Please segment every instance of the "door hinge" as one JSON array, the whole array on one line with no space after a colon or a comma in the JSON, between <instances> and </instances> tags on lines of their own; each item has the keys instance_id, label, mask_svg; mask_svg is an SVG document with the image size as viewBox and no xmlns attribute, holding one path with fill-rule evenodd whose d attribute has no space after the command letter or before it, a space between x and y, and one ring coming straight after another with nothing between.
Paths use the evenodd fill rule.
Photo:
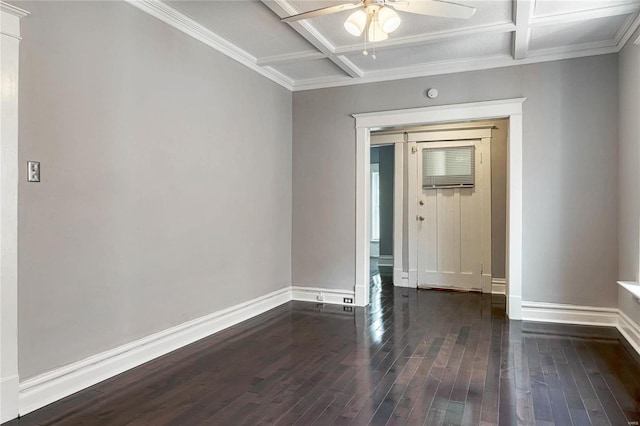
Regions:
<instances>
[{"instance_id":1,"label":"door hinge","mask_svg":"<svg viewBox=\"0 0 640 426\"><path fill-rule=\"evenodd\" d=\"M411 152L415 154L416 152L417 154L417 148L416 146L412 146L412 148Z\"/></svg>"},{"instance_id":2,"label":"door hinge","mask_svg":"<svg viewBox=\"0 0 640 426\"><path fill-rule=\"evenodd\" d=\"M483 153L480 153L480 163L483 164Z\"/></svg>"},{"instance_id":3,"label":"door hinge","mask_svg":"<svg viewBox=\"0 0 640 426\"><path fill-rule=\"evenodd\" d=\"M483 275L483 264L481 264L481 275Z\"/></svg>"}]
</instances>

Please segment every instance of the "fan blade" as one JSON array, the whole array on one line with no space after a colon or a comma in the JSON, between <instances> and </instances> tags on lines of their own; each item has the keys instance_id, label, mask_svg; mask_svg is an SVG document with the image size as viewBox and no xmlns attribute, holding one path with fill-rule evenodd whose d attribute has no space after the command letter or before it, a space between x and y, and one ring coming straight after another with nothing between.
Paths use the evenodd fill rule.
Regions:
<instances>
[{"instance_id":1,"label":"fan blade","mask_svg":"<svg viewBox=\"0 0 640 426\"><path fill-rule=\"evenodd\" d=\"M389 1L384 4L390 6L399 11L425 15L452 18L458 18L465 19L469 18L475 14L476 9L472 7L453 3L435 0L411 0L407 1L397 1L393 2Z\"/></svg>"},{"instance_id":2,"label":"fan blade","mask_svg":"<svg viewBox=\"0 0 640 426\"><path fill-rule=\"evenodd\" d=\"M337 13L342 11L349 10L362 6L363 4L361 1L356 3L347 3L343 4L319 9L294 15L287 17L281 19L282 22L294 22L300 20L307 19L330 14Z\"/></svg>"}]
</instances>

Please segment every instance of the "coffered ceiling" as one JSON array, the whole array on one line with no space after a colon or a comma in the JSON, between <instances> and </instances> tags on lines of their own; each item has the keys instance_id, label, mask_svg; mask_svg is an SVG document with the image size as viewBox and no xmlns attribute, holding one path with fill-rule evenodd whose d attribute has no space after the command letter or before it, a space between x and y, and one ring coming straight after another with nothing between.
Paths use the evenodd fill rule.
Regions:
<instances>
[{"instance_id":1,"label":"coffered ceiling","mask_svg":"<svg viewBox=\"0 0 640 426\"><path fill-rule=\"evenodd\" d=\"M455 0L455 2L477 8L475 15L465 20L427 16L398 12L402 21L399 28L384 41L375 44L376 59L363 55L364 37L354 37L344 29L343 24L352 10L287 24L280 21L281 17L351 1L263 0L205 1L174 0L170 1L146 0L127 0L132 4L252 68L291 90L300 90L431 75L617 52L640 24L640 0ZM372 53L373 46L369 43L367 50Z\"/></svg>"}]
</instances>

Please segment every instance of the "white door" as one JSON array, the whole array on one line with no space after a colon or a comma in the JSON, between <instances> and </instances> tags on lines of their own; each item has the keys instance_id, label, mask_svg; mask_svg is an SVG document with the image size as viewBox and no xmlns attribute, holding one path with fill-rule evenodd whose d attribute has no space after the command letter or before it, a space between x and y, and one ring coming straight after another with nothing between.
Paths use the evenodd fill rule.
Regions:
<instances>
[{"instance_id":1,"label":"white door","mask_svg":"<svg viewBox=\"0 0 640 426\"><path fill-rule=\"evenodd\" d=\"M443 142L425 142L417 144L417 184L413 187L417 188L417 252L418 288L441 288L480 291L488 286L483 277L483 258L487 258L486 250L490 250L490 227L488 233L484 230L490 221L490 139L485 139ZM444 168L440 171L431 172L446 175L444 169L455 166L441 164L440 161L446 153L440 148L467 147L462 149L466 154L473 157L473 168L470 162L466 164L472 171L474 182L472 187L452 187L457 182L455 176L453 184L443 183L447 178L441 181L438 175L438 185L423 186L423 160L427 159L428 168ZM490 290L490 274L487 282Z\"/></svg>"}]
</instances>

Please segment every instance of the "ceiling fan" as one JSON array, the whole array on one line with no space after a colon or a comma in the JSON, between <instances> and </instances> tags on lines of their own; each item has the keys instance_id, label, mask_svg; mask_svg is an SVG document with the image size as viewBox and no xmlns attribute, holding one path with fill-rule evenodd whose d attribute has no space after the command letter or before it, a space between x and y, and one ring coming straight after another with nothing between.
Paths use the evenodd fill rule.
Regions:
<instances>
[{"instance_id":1,"label":"ceiling fan","mask_svg":"<svg viewBox=\"0 0 640 426\"><path fill-rule=\"evenodd\" d=\"M437 0L361 0L355 3L347 3L314 10L282 18L281 21L288 23L317 17L354 9L359 9L348 17L344 24L345 29L354 36L359 36L365 31L365 48L362 54L367 55L366 42L374 42L374 53L371 58L375 59L375 42L386 40L389 34L399 27L401 20L396 11L432 16L464 19L471 18L477 9L469 6Z\"/></svg>"}]
</instances>

